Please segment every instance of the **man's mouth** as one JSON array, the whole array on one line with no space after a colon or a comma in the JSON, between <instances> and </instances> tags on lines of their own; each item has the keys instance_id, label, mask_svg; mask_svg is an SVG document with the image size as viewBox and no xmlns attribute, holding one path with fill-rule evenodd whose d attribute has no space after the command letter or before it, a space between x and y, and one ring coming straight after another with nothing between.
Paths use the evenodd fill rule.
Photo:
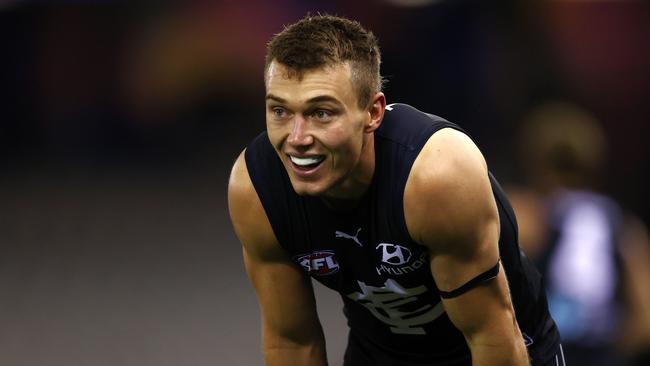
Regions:
<instances>
[{"instance_id":1,"label":"man's mouth","mask_svg":"<svg viewBox=\"0 0 650 366\"><path fill-rule=\"evenodd\" d=\"M325 158L325 156L321 155L306 157L298 157L290 155L288 156L295 167L301 170L310 170L318 166Z\"/></svg>"}]
</instances>

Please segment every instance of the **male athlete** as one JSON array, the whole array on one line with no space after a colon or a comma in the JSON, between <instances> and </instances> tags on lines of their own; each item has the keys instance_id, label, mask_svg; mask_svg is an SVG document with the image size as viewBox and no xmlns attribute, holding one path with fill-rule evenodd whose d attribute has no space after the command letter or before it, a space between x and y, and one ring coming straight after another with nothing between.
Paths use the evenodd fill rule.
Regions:
<instances>
[{"instance_id":1,"label":"male athlete","mask_svg":"<svg viewBox=\"0 0 650 366\"><path fill-rule=\"evenodd\" d=\"M234 228L243 246L245 265L261 304L264 357L267 365L327 365L325 341L316 310L310 277L341 293L350 330L344 365L563 365L558 332L550 317L539 276L519 250L514 213L476 146L456 125L403 104L388 104L381 90L380 55L375 37L354 21L330 16L308 16L279 33L269 42L265 70L267 131L258 136L235 161L229 184L229 209Z\"/></svg>"}]
</instances>

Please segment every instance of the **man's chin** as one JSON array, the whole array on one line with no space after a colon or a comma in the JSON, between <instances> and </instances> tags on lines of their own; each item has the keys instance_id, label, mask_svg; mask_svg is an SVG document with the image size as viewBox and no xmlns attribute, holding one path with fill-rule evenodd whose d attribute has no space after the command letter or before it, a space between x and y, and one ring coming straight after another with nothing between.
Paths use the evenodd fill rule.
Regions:
<instances>
[{"instance_id":1,"label":"man's chin","mask_svg":"<svg viewBox=\"0 0 650 366\"><path fill-rule=\"evenodd\" d=\"M324 195L327 190L327 186L321 182L307 182L299 181L297 182L292 179L291 182L293 188L296 193L301 196L320 196Z\"/></svg>"}]
</instances>

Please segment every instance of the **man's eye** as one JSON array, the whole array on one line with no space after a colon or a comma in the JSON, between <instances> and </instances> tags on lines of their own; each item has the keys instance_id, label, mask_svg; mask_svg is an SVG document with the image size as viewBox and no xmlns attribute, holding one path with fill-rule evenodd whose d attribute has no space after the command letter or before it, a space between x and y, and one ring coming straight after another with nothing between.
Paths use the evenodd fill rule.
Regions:
<instances>
[{"instance_id":1,"label":"man's eye","mask_svg":"<svg viewBox=\"0 0 650 366\"><path fill-rule=\"evenodd\" d=\"M332 115L329 111L323 110L317 110L313 112L313 115L316 119L321 120L329 120L332 116Z\"/></svg>"},{"instance_id":2,"label":"man's eye","mask_svg":"<svg viewBox=\"0 0 650 366\"><path fill-rule=\"evenodd\" d=\"M285 109L275 107L277 108L273 108L272 111L273 115L277 118L283 118L286 114L286 113Z\"/></svg>"}]
</instances>

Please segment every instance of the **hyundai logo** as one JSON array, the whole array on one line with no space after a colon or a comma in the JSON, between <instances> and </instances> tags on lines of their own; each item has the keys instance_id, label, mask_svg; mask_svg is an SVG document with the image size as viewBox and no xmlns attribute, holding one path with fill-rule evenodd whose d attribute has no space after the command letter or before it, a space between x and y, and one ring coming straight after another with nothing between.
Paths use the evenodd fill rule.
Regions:
<instances>
[{"instance_id":1,"label":"hyundai logo","mask_svg":"<svg viewBox=\"0 0 650 366\"><path fill-rule=\"evenodd\" d=\"M411 251L407 248L399 245L387 243L381 243L375 248L379 250L381 247L382 253L382 262L392 265L401 265L406 263L410 260L411 256Z\"/></svg>"}]
</instances>

